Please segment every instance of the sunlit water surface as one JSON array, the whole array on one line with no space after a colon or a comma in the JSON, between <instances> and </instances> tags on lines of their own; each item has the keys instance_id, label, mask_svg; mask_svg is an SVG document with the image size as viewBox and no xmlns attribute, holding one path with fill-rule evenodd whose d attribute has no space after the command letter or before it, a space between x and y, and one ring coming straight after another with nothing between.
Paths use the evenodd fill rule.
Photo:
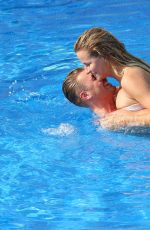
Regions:
<instances>
[{"instance_id":1,"label":"sunlit water surface","mask_svg":"<svg viewBox=\"0 0 150 230\"><path fill-rule=\"evenodd\" d=\"M16 229L31 230L109 230L113 229L120 230L141 230L150 229L150 130L125 130L121 132L112 132L101 129L95 122L96 118L89 110L76 107L72 105L64 98L61 88L64 79L68 72L80 65L73 51L73 45L79 35L85 30L92 27L103 27L110 31L122 41L130 52L150 63L150 2L146 0L121 1L113 0L104 1L100 0L87 1L69 0L58 1L38 0L17 1L7 0L0 2L0 97L0 133L1 137L0 148L0 178L1 182L0 191L0 229L5 230Z\"/></svg>"}]
</instances>

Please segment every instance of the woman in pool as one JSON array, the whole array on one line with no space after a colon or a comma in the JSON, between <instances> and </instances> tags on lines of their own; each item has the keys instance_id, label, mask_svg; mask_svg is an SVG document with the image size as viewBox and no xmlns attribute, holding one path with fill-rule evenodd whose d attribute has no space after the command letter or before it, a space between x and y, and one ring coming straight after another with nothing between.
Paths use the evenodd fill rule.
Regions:
<instances>
[{"instance_id":1,"label":"woman in pool","mask_svg":"<svg viewBox=\"0 0 150 230\"><path fill-rule=\"evenodd\" d=\"M118 94L119 101L116 105L117 109L122 109L120 108L126 107L126 102L129 106L133 104L133 101L140 105L141 107L146 108L150 113L150 66L146 63L140 59L134 56L127 51L124 45L109 32L103 29L99 28L94 28L86 31L80 36L75 44L75 51L79 59L84 65L87 72L91 72L95 77L101 81L111 76L119 81L122 89L120 94ZM109 116L103 121L107 127L107 122L109 123L114 122L119 121L119 117L114 116ZM143 114L143 120L144 118L144 113Z\"/></svg>"}]
</instances>

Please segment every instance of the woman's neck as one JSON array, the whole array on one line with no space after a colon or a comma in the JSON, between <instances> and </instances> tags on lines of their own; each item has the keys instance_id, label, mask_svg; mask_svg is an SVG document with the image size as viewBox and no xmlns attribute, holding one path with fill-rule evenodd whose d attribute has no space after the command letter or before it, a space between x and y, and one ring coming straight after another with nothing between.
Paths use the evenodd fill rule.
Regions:
<instances>
[{"instance_id":1,"label":"woman's neck","mask_svg":"<svg viewBox=\"0 0 150 230\"><path fill-rule=\"evenodd\" d=\"M121 81L122 78L124 74L125 66L122 66L115 63L112 63L110 64L111 68L111 76L115 78L116 80Z\"/></svg>"}]
</instances>

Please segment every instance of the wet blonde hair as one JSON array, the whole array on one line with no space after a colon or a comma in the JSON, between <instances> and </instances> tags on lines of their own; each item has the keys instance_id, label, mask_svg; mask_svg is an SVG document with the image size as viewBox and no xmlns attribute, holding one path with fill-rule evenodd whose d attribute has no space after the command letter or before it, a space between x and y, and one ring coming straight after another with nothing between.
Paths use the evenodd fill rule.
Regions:
<instances>
[{"instance_id":1,"label":"wet blonde hair","mask_svg":"<svg viewBox=\"0 0 150 230\"><path fill-rule=\"evenodd\" d=\"M80 98L80 94L82 90L86 90L82 84L78 80L78 76L83 70L83 68L78 68L70 72L64 81L62 86L62 90L66 98L72 103L78 106L84 107L88 107L86 103Z\"/></svg>"},{"instance_id":2,"label":"wet blonde hair","mask_svg":"<svg viewBox=\"0 0 150 230\"><path fill-rule=\"evenodd\" d=\"M100 57L102 57L108 60L109 60L112 65L115 64L122 66L136 66L140 67L149 72L150 72L150 65L149 65L142 60L134 56L127 51L123 43L122 43L109 32L101 28L93 28L84 32L77 40L74 47L76 53L77 52L81 50L87 50L91 56Z\"/></svg>"}]
</instances>

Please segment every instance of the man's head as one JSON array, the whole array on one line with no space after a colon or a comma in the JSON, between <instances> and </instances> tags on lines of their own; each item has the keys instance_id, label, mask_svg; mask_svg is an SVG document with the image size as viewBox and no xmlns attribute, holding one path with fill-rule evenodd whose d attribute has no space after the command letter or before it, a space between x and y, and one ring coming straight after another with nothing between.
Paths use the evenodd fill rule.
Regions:
<instances>
[{"instance_id":1,"label":"man's head","mask_svg":"<svg viewBox=\"0 0 150 230\"><path fill-rule=\"evenodd\" d=\"M80 95L80 94L82 90L83 89L81 84L78 80L79 73L80 74L83 70L82 68L78 68L70 72L66 78L63 83L62 89L65 96L70 102L75 104L75 105L83 107L87 107L83 101L81 100Z\"/></svg>"},{"instance_id":2,"label":"man's head","mask_svg":"<svg viewBox=\"0 0 150 230\"><path fill-rule=\"evenodd\" d=\"M102 101L104 105L104 102L107 97L113 97L115 91L115 87L114 87L105 80L101 81L100 81L93 75L82 68L78 68L70 72L67 77L64 81L62 89L64 94L68 100L76 105L84 107L92 107L93 104L97 105L101 103Z\"/></svg>"}]
</instances>

